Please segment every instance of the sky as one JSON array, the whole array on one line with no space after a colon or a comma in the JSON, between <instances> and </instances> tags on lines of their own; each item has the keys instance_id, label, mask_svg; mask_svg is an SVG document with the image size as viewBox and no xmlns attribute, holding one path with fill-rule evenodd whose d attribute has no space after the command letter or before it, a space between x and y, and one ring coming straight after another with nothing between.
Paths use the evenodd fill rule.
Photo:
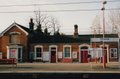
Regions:
<instances>
[{"instance_id":1,"label":"sky","mask_svg":"<svg viewBox=\"0 0 120 79\"><path fill-rule=\"evenodd\" d=\"M100 15L102 17L101 13L103 12L101 10L89 11L81 11L82 8L83 9L89 9L87 10L96 9L101 9L102 7L102 0L0 0L0 32L1 32L11 25L11 24L15 22L27 27L29 27L29 19L31 18L35 18L35 14L34 11L38 11L39 10L41 11L41 13L49 15L53 17L57 18L61 26L60 31L61 32L65 34L73 34L74 30L74 25L77 24L78 26L79 34L85 34L92 33L91 29L89 28L91 27L94 20L97 15ZM55 5L45 5L39 6L35 5L29 6L13 6L5 7L5 5L21 5L38 4L48 4L61 3L78 2L91 2L94 1L100 1L100 3L83 3L79 4ZM105 6L106 9L116 8L120 8L120 1L118 0L105 0L108 1L106 5ZM43 11L48 11L65 10L77 10L79 9L80 11L76 11L52 12L42 12ZM24 13L9 13L11 12L15 12L18 11L32 11L34 12ZM114 2L108 2L110 1L116 1ZM6 12L7 13L2 13L2 12Z\"/></svg>"}]
</instances>

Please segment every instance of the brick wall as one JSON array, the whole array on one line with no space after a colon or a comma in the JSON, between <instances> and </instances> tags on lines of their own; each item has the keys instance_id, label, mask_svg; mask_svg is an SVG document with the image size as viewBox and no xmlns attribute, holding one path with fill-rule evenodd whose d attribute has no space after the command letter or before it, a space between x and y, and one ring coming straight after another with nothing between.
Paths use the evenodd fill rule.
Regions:
<instances>
[{"instance_id":1,"label":"brick wall","mask_svg":"<svg viewBox=\"0 0 120 79\"><path fill-rule=\"evenodd\" d=\"M27 46L28 48L27 44L28 40L26 35L25 32L24 32L20 29L17 27L14 26L10 29L2 36L0 42L1 40L1 45L0 43L1 48L1 52L5 53L3 54L3 58L7 58L7 47L9 44L9 33L12 32L19 32L20 34L20 43L23 47L23 58L26 60L24 60L25 62L28 58L28 50Z\"/></svg>"}]
</instances>

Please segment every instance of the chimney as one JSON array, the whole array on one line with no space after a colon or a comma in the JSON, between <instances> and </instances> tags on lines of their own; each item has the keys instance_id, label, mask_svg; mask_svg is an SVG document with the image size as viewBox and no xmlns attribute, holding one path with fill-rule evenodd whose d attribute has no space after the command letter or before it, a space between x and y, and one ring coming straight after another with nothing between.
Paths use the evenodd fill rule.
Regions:
<instances>
[{"instance_id":1,"label":"chimney","mask_svg":"<svg viewBox=\"0 0 120 79\"><path fill-rule=\"evenodd\" d=\"M34 30L34 26L33 19L31 17L29 24L29 28L32 30Z\"/></svg>"},{"instance_id":2,"label":"chimney","mask_svg":"<svg viewBox=\"0 0 120 79\"><path fill-rule=\"evenodd\" d=\"M78 37L78 25L74 25L74 37Z\"/></svg>"}]
</instances>

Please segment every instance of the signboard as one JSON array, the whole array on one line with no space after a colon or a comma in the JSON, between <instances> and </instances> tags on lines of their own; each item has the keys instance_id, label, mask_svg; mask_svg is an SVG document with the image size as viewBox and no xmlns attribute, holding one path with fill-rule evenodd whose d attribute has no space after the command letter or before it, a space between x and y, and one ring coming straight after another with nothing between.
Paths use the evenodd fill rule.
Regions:
<instances>
[{"instance_id":1,"label":"signboard","mask_svg":"<svg viewBox=\"0 0 120 79\"><path fill-rule=\"evenodd\" d=\"M73 52L72 54L73 58L77 58L77 52Z\"/></svg>"},{"instance_id":2,"label":"signboard","mask_svg":"<svg viewBox=\"0 0 120 79\"><path fill-rule=\"evenodd\" d=\"M119 38L103 38L105 39L101 38L91 38L91 42L104 42L102 41L107 42L119 42Z\"/></svg>"},{"instance_id":3,"label":"signboard","mask_svg":"<svg viewBox=\"0 0 120 79\"><path fill-rule=\"evenodd\" d=\"M62 58L62 52L58 52L58 58Z\"/></svg>"},{"instance_id":4,"label":"signboard","mask_svg":"<svg viewBox=\"0 0 120 79\"><path fill-rule=\"evenodd\" d=\"M10 49L10 58L16 58L16 55L17 49Z\"/></svg>"},{"instance_id":5,"label":"signboard","mask_svg":"<svg viewBox=\"0 0 120 79\"><path fill-rule=\"evenodd\" d=\"M48 52L44 52L42 53L43 61L50 61L50 53Z\"/></svg>"},{"instance_id":6,"label":"signboard","mask_svg":"<svg viewBox=\"0 0 120 79\"><path fill-rule=\"evenodd\" d=\"M89 48L89 52L92 58L96 58L97 56L97 58L102 57L102 48Z\"/></svg>"}]
</instances>

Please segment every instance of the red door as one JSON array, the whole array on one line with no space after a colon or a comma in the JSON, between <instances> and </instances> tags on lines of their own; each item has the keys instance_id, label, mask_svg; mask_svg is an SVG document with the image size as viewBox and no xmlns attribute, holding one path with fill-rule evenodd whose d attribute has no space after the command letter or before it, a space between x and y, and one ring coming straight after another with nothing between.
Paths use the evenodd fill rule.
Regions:
<instances>
[{"instance_id":1,"label":"red door","mask_svg":"<svg viewBox=\"0 0 120 79\"><path fill-rule=\"evenodd\" d=\"M107 47L104 47L104 52L103 53L105 57L105 63L107 63ZM103 61L103 55L101 61L102 63ZM102 48L103 50L103 47Z\"/></svg>"},{"instance_id":2,"label":"red door","mask_svg":"<svg viewBox=\"0 0 120 79\"><path fill-rule=\"evenodd\" d=\"M82 63L88 63L88 57L87 59L88 55L88 51L87 50L83 50L82 52L81 50L81 59Z\"/></svg>"},{"instance_id":3,"label":"red door","mask_svg":"<svg viewBox=\"0 0 120 79\"><path fill-rule=\"evenodd\" d=\"M51 63L56 63L56 48L51 48Z\"/></svg>"},{"instance_id":4,"label":"red door","mask_svg":"<svg viewBox=\"0 0 120 79\"><path fill-rule=\"evenodd\" d=\"M107 63L107 50L104 51L105 55L105 63Z\"/></svg>"},{"instance_id":5,"label":"red door","mask_svg":"<svg viewBox=\"0 0 120 79\"><path fill-rule=\"evenodd\" d=\"M105 63L107 63L107 50L105 48L104 52L105 58ZM103 58L102 57L101 62L103 62Z\"/></svg>"}]
</instances>

